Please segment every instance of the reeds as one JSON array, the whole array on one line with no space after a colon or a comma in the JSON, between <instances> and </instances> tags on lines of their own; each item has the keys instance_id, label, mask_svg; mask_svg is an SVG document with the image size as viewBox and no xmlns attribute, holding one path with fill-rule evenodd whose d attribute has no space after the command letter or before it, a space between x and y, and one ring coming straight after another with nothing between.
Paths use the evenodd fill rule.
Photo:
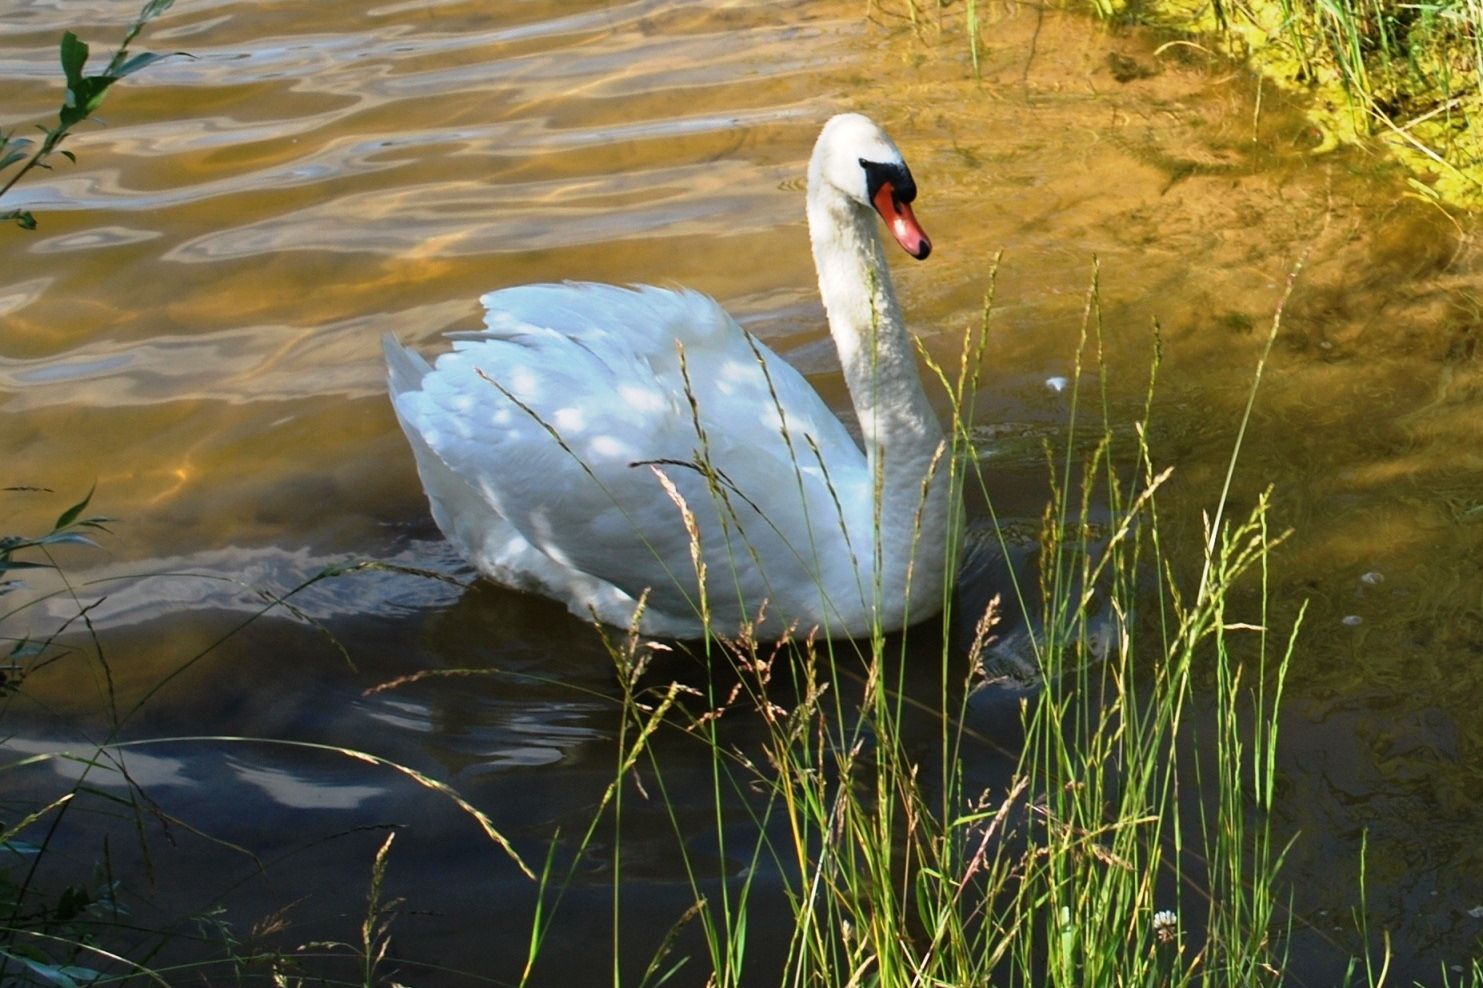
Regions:
<instances>
[{"instance_id":1,"label":"reeds","mask_svg":"<svg viewBox=\"0 0 1483 988\"><path fill-rule=\"evenodd\" d=\"M619 966L623 788L632 781L646 798L671 806L669 756L652 742L660 731L677 730L694 740L710 763L713 848L697 856L695 836L672 810L675 852L692 886L693 903L674 923L700 925L706 946L701 979L717 987L772 982L790 986L897 985L1255 985L1282 981L1285 897L1279 879L1284 854L1271 829L1278 707L1301 618L1281 632L1269 626L1266 561L1283 536L1270 530L1265 493L1238 514L1224 492L1209 512L1200 544L1170 545L1159 523L1171 471L1158 468L1147 440L1159 356L1156 345L1142 419L1119 428L1102 374L1100 312L1094 278L1071 384L1072 418L1062 447L1045 450L1055 494L1042 519L1038 586L1010 586L974 622L967 642L944 630L934 653L907 646L920 632L835 643L799 628L778 643L716 632L696 654L709 670L700 691L645 680L650 644L635 634L609 642L623 688L624 727L616 776L597 818L611 814L615 922L613 984L632 983ZM1019 665L1032 671L1018 707L1024 749L1003 754L1008 782L985 788L968 760L985 758L968 710L983 693L1006 688L993 671L994 629L1005 608L1021 612L1031 628ZM922 356L952 400L952 449L945 468L955 489L973 488L992 505L983 454L972 443L973 401L992 303L991 290L979 325L965 334L960 365L950 372ZM757 970L748 916L788 908L794 928L778 969ZM640 981L657 985L680 970L672 930ZM737 744L726 726L744 718L763 727L760 743ZM706 874L701 860L748 861L740 876ZM542 903L556 904L561 882L547 873ZM1098 424L1085 430L1078 419L1087 403L1099 406ZM765 872L782 888L762 891L754 879ZM537 934L526 976L540 967ZM941 621L950 630L954 600L947 599Z\"/></svg>"}]
</instances>

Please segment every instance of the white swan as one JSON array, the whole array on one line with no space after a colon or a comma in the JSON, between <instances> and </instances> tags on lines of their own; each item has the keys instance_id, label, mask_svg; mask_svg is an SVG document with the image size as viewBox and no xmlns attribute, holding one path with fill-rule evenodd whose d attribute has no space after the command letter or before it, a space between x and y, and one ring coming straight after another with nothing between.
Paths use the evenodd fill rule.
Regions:
<instances>
[{"instance_id":1,"label":"white swan","mask_svg":"<svg viewBox=\"0 0 1483 988\"><path fill-rule=\"evenodd\" d=\"M942 431L922 388L875 224L876 212L912 256L925 259L932 245L911 213L916 184L894 143L867 117L846 113L827 122L814 149L808 171L807 217L820 290L863 437L864 451L799 373L746 332L711 299L695 292L585 284L521 286L484 295L486 331L451 334L454 348L431 365L388 335L385 342L391 397L440 529L481 572L503 584L552 596L577 614L628 628L647 592L638 627L648 633L690 638L711 629L728 634L763 617L758 633L775 636L791 626L839 638L895 629L937 613L942 603L950 510Z\"/></svg>"}]
</instances>

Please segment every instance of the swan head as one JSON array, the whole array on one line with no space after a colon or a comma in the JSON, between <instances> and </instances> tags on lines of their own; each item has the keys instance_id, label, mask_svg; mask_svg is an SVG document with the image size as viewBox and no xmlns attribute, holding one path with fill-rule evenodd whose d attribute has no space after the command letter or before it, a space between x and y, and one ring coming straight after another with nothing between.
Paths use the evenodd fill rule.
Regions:
<instances>
[{"instance_id":1,"label":"swan head","mask_svg":"<svg viewBox=\"0 0 1483 988\"><path fill-rule=\"evenodd\" d=\"M875 210L885 222L892 235L907 253L918 259L925 259L931 251L931 242L915 218L911 206L916 194L915 182L899 150L880 127L864 115L849 113L835 116L827 122L816 143L810 165L810 185L829 186L860 207Z\"/></svg>"}]
</instances>

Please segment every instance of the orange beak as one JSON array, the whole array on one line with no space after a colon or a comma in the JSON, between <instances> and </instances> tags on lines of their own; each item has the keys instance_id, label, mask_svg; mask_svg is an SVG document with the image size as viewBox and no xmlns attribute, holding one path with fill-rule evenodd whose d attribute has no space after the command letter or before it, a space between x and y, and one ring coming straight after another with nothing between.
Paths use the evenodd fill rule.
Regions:
<instances>
[{"instance_id":1,"label":"orange beak","mask_svg":"<svg viewBox=\"0 0 1483 988\"><path fill-rule=\"evenodd\" d=\"M931 242L915 218L910 205L897 199L893 185L889 182L882 182L874 197L873 204L896 240L910 255L919 260L927 258L931 250Z\"/></svg>"}]
</instances>

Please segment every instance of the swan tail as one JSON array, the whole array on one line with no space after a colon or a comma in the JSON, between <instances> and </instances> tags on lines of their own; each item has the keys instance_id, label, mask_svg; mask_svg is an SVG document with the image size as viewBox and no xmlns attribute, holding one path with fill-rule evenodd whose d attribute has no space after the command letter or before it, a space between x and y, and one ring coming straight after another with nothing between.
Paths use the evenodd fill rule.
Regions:
<instances>
[{"instance_id":1,"label":"swan tail","mask_svg":"<svg viewBox=\"0 0 1483 988\"><path fill-rule=\"evenodd\" d=\"M426 375L432 370L431 365L416 352L400 344L393 334L388 333L383 336L383 348L388 369L389 389L394 396L417 389Z\"/></svg>"}]
</instances>

